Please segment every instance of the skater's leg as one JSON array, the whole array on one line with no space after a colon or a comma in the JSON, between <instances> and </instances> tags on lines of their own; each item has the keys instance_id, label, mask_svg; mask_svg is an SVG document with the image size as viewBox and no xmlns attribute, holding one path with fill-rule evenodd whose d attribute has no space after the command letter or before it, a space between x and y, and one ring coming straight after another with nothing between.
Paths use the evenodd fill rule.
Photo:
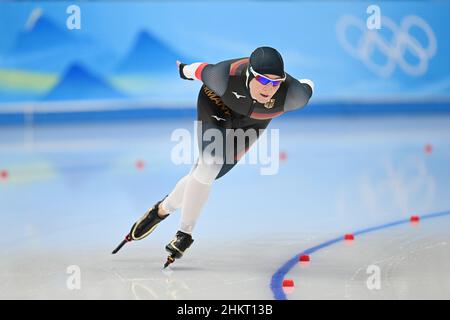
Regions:
<instances>
[{"instance_id":1,"label":"skater's leg","mask_svg":"<svg viewBox=\"0 0 450 320\"><path fill-rule=\"evenodd\" d=\"M188 174L179 180L174 188L161 204L160 206L159 215L166 215L171 213L181 207L186 184L189 178L190 174Z\"/></svg>"},{"instance_id":2,"label":"skater's leg","mask_svg":"<svg viewBox=\"0 0 450 320\"><path fill-rule=\"evenodd\" d=\"M195 171L196 173L197 181L200 181L207 185L212 183L211 178L212 176L216 177L221 167L207 166L198 167L199 160L208 158L211 163L215 162L219 163L223 163L222 155L211 155L209 156L204 154L204 148L211 142L203 139L206 131L211 129L216 130L222 135L225 135L225 129L216 125L213 118L210 116L217 113L217 109L208 98L200 94L198 108L197 136L200 154L199 158L192 168L189 174L180 179L173 190L161 204L158 215L163 216L168 215L183 206L183 199L185 188L190 176Z\"/></svg>"},{"instance_id":3,"label":"skater's leg","mask_svg":"<svg viewBox=\"0 0 450 320\"><path fill-rule=\"evenodd\" d=\"M181 178L177 183L174 188L164 200L160 205L158 215L163 216L170 214L178 209L182 206L183 197L186 184L189 176L190 176L197 166L196 162L191 169L188 174Z\"/></svg>"},{"instance_id":4,"label":"skater's leg","mask_svg":"<svg viewBox=\"0 0 450 320\"><path fill-rule=\"evenodd\" d=\"M182 204L182 209L180 226L180 230L188 234L192 234L192 232L197 220L201 213L204 205L208 198L213 182L220 171L223 165L220 161L217 163L206 163L203 161L199 161L196 167L186 181Z\"/></svg>"},{"instance_id":5,"label":"skater's leg","mask_svg":"<svg viewBox=\"0 0 450 320\"><path fill-rule=\"evenodd\" d=\"M212 183L223 166L221 158L218 163L216 162L206 162L202 161L203 157L201 156L194 167L190 174L186 176L184 183L184 191L182 203L182 211L180 224L180 228L175 237L166 247L166 250L170 253L164 266L165 268L177 259L181 258L186 249L194 242L191 235L196 222L208 198Z\"/></svg>"}]
</instances>

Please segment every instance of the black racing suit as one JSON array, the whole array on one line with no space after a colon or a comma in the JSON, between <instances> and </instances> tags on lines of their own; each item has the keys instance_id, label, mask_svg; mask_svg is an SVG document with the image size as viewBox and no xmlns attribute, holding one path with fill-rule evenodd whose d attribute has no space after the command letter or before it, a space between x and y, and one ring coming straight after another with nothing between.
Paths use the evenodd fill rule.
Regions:
<instances>
[{"instance_id":1,"label":"black racing suit","mask_svg":"<svg viewBox=\"0 0 450 320\"><path fill-rule=\"evenodd\" d=\"M207 129L213 128L221 131L224 141L223 145L224 149L223 156L228 152L233 152L233 163L225 162L216 178L220 178L233 168L242 156L250 147L254 141L250 139L245 139L245 145L239 145L238 141L231 141L233 135L228 134L226 129L241 129L245 132L250 129L256 130L258 138L272 119L286 112L304 107L312 95L312 89L309 84L303 83L286 73L286 79L268 103L262 104L251 98L248 86L248 57L223 61L216 64L204 64L196 70L196 74L203 83L199 93L197 107L197 120L202 123L202 128L198 132L199 151L202 153L207 145L212 142L203 138ZM185 78L181 67L180 75ZM231 146L231 150L226 146Z\"/></svg>"}]
</instances>

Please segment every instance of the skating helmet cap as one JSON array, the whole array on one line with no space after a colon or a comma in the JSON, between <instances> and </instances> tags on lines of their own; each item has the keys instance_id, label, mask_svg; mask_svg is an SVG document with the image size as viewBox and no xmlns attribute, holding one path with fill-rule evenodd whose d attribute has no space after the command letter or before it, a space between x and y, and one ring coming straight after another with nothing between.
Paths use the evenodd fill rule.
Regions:
<instances>
[{"instance_id":1,"label":"skating helmet cap","mask_svg":"<svg viewBox=\"0 0 450 320\"><path fill-rule=\"evenodd\" d=\"M249 64L255 72L262 74L271 74L283 77L285 76L284 67L284 63L281 55L275 48L269 47L263 46L265 47L260 47L253 51L251 55L249 60Z\"/></svg>"}]
</instances>

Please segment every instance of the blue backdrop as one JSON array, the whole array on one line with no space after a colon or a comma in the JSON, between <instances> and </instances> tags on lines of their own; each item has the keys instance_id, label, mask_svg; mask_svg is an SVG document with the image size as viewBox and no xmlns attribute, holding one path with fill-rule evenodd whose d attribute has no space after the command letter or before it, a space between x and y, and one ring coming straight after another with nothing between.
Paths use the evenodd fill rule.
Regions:
<instances>
[{"instance_id":1,"label":"blue backdrop","mask_svg":"<svg viewBox=\"0 0 450 320\"><path fill-rule=\"evenodd\" d=\"M284 56L287 72L299 78L310 78L316 82L316 90L312 103L322 103L321 113L338 112L352 109L357 101L356 110L372 111L385 110L400 111L408 109L447 110L450 91L450 51L449 34L450 2L379 2L381 17L381 29L369 30L366 23L370 15L366 11L371 2L186 2L78 2L80 29L69 29L66 22L74 17L70 7L74 2L0 3L0 112L9 114L22 113L32 104L33 111L42 113L94 111L159 110L159 115L179 107L192 109L195 105L199 84L179 79L174 60L179 59L187 63L202 61L213 63L226 59L248 56L255 47L265 45L276 47Z\"/></svg>"}]
</instances>

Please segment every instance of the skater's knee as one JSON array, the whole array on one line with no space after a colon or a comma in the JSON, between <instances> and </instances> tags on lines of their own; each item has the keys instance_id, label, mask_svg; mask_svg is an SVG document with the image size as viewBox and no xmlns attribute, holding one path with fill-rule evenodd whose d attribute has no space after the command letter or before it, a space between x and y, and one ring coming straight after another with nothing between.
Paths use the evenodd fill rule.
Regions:
<instances>
[{"instance_id":1,"label":"skater's knee","mask_svg":"<svg viewBox=\"0 0 450 320\"><path fill-rule=\"evenodd\" d=\"M211 185L214 181L218 175L222 168L223 164L215 162L201 161L200 160L196 167L192 172L192 176L198 181L203 184Z\"/></svg>"}]
</instances>

